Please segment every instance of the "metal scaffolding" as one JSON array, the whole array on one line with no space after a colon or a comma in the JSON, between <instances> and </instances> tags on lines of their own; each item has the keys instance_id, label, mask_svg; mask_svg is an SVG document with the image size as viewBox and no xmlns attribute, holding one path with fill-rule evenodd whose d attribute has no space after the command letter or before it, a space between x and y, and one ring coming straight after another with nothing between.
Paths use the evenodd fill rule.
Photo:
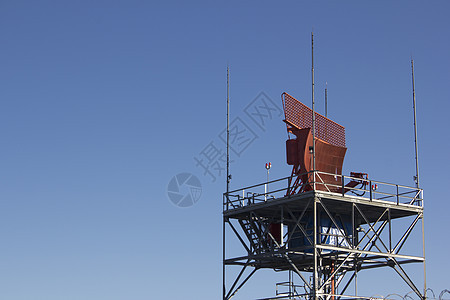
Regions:
<instances>
[{"instance_id":1,"label":"metal scaffolding","mask_svg":"<svg viewBox=\"0 0 450 300\"><path fill-rule=\"evenodd\" d=\"M412 263L425 263L424 254L410 253L409 247L403 247L407 241L417 242L411 236L416 235L423 222L423 191L419 188L375 181L359 177L352 177L315 171L297 175L310 179L302 184L317 187L311 190L299 188L304 192L291 195L288 191L292 176L224 193L223 198L223 269L223 300L231 299L252 277L259 269L269 269L288 273L289 281L276 284L275 296L263 299L369 299L369 297L358 296L357 283L359 272L375 268L389 267L394 270L419 299L425 299L426 286L421 290L415 283L416 274L412 276L406 272L404 265ZM242 255L229 257L227 253L227 242L234 237L241 246ZM230 268L234 268L233 277L227 278ZM349 185L348 182L359 182L358 186ZM424 245L424 234L421 230L422 246ZM321 180L331 176L336 180ZM300 284L294 284L294 277ZM226 237L225 232L232 234Z\"/></svg>"}]
</instances>

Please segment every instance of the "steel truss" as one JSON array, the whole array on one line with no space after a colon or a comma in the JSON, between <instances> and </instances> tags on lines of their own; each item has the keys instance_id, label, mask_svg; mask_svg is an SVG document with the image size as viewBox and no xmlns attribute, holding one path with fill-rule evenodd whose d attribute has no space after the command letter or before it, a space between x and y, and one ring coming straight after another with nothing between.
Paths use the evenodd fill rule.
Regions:
<instances>
[{"instance_id":1,"label":"steel truss","mask_svg":"<svg viewBox=\"0 0 450 300\"><path fill-rule=\"evenodd\" d=\"M426 288L425 279L423 293L403 267L406 263L425 263L424 256L407 254L404 246L411 235L423 220L423 199L409 203L389 202L372 198L368 198L321 191L310 191L276 198L260 203L250 203L237 207L228 205L229 195L224 195L223 226L223 268L224 272L223 300L231 299L251 278L260 269L271 269L277 271L285 271L295 274L301 284L295 286L289 281L289 293L279 293L274 297L265 299L369 299L357 295L356 285L359 271L390 266L420 299L425 299L424 292ZM226 257L226 231L232 234L239 242L243 250L243 255L235 257ZM238 268L237 276L227 283L226 273L231 268ZM280 227L281 237L272 230L273 224ZM353 282L355 286L353 295L348 291Z\"/></svg>"}]
</instances>

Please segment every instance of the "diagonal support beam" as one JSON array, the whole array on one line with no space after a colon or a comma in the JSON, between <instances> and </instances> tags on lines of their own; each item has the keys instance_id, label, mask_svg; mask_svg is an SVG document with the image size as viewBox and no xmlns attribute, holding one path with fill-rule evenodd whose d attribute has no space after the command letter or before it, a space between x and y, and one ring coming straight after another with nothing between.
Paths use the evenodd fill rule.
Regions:
<instances>
[{"instance_id":1,"label":"diagonal support beam","mask_svg":"<svg viewBox=\"0 0 450 300\"><path fill-rule=\"evenodd\" d=\"M304 277L301 273L300 271L292 261L290 258L287 254L284 254L284 256L288 262L292 267L293 268L295 273L303 280L304 284L306 284L310 290L312 289L311 285L309 283Z\"/></svg>"},{"instance_id":2,"label":"diagonal support beam","mask_svg":"<svg viewBox=\"0 0 450 300\"><path fill-rule=\"evenodd\" d=\"M247 261L243 267L242 268L237 277L233 283L228 293L225 298L226 299L232 298L230 297L229 297L236 285L239 281L246 269L250 260L247 260Z\"/></svg>"},{"instance_id":3,"label":"diagonal support beam","mask_svg":"<svg viewBox=\"0 0 450 300\"><path fill-rule=\"evenodd\" d=\"M356 207L359 212L366 222L367 224L377 237L378 238L374 241L379 240L383 246L386 250L387 252L391 252L390 251L384 243L380 236L377 233L365 215L361 210L357 204ZM383 213L382 215L384 215L388 210L387 208Z\"/></svg>"},{"instance_id":4,"label":"diagonal support beam","mask_svg":"<svg viewBox=\"0 0 450 300\"><path fill-rule=\"evenodd\" d=\"M297 220L293 230L292 231L289 235L288 237L287 244L290 241L295 231L295 228L299 228L300 230L307 239L311 246L312 244L313 246L313 242L311 239L307 234L306 230L304 228L300 223L300 222L307 210L311 202L311 200L309 200L307 204L298 218L295 217L291 210L290 210L286 208L286 210L293 220Z\"/></svg>"},{"instance_id":5,"label":"diagonal support beam","mask_svg":"<svg viewBox=\"0 0 450 300\"><path fill-rule=\"evenodd\" d=\"M351 255L354 253L349 253L343 261L338 265L334 271L329 277L320 287L320 289L323 289L331 280L339 271L344 265L347 260L354 255Z\"/></svg>"},{"instance_id":6,"label":"diagonal support beam","mask_svg":"<svg viewBox=\"0 0 450 300\"><path fill-rule=\"evenodd\" d=\"M241 283L234 291L234 293L230 288L230 290L226 297L225 296L225 300L231 299L239 290L253 275L257 270L256 267Z\"/></svg>"},{"instance_id":7,"label":"diagonal support beam","mask_svg":"<svg viewBox=\"0 0 450 300\"><path fill-rule=\"evenodd\" d=\"M352 243L350 242L345 234L345 232L340 228L332 215L325 205L321 200L319 197L319 202L336 228L338 229L342 236L348 244L348 245L352 245Z\"/></svg>"},{"instance_id":8,"label":"diagonal support beam","mask_svg":"<svg viewBox=\"0 0 450 300\"><path fill-rule=\"evenodd\" d=\"M372 235L366 243L362 250L367 250L370 244L369 252L371 250L374 245L373 241L377 238L377 235ZM385 229L387 224L388 224L388 220L385 220L380 226L377 231L378 235L380 235L384 229ZM359 246L364 240L365 239L361 239L361 242L357 245Z\"/></svg>"},{"instance_id":9,"label":"diagonal support beam","mask_svg":"<svg viewBox=\"0 0 450 300\"><path fill-rule=\"evenodd\" d=\"M423 214L419 214L414 220L407 230L400 239L396 245L393 250L394 253L398 253L401 249L406 241L406 240L414 228L417 223L419 219L423 217Z\"/></svg>"},{"instance_id":10,"label":"diagonal support beam","mask_svg":"<svg viewBox=\"0 0 450 300\"><path fill-rule=\"evenodd\" d=\"M252 253L252 252L245 243L244 241L238 232L230 221L227 221L227 222L239 240L243 246L247 251L248 253ZM243 227L242 221L240 220L239 220L242 227ZM244 229L244 235L245 233L248 238L248 236ZM250 242L251 244L251 241Z\"/></svg>"},{"instance_id":11,"label":"diagonal support beam","mask_svg":"<svg viewBox=\"0 0 450 300\"><path fill-rule=\"evenodd\" d=\"M395 264L393 267L393 268L400 276L421 299L423 298L423 296L410 278L404 270L396 260L395 258L392 258Z\"/></svg>"},{"instance_id":12,"label":"diagonal support beam","mask_svg":"<svg viewBox=\"0 0 450 300\"><path fill-rule=\"evenodd\" d=\"M339 293L344 294L347 289L350 285L350 284L356 276L356 273L353 273L342 290L342 291ZM341 298L342 297L338 297L337 300L340 300Z\"/></svg>"}]
</instances>

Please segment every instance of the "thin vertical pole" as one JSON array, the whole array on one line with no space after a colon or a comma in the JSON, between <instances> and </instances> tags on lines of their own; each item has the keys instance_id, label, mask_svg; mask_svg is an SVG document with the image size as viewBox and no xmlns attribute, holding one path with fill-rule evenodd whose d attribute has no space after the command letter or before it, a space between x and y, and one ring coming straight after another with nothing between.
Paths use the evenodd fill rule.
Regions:
<instances>
[{"instance_id":1,"label":"thin vertical pole","mask_svg":"<svg viewBox=\"0 0 450 300\"><path fill-rule=\"evenodd\" d=\"M412 78L413 100L413 104L414 124L414 131L415 151L415 155L416 173L415 180L416 186L418 189L419 185L419 170L418 153L417 134L416 112L416 107L415 90L414 71L414 63L412 59L411 58Z\"/></svg>"},{"instance_id":2,"label":"thin vertical pole","mask_svg":"<svg viewBox=\"0 0 450 300\"><path fill-rule=\"evenodd\" d=\"M417 133L416 110L415 88L414 73L414 63L412 58L411 61L412 82L413 100L413 104L414 126L414 131L415 153L415 157L416 175L414 179L415 179L416 187L419 188L419 173L418 150ZM425 248L425 241L424 220L424 216L422 212L422 236L423 250L423 254L424 262L423 260L424 278L424 285L423 298L426 299L426 292L427 288L426 277L426 271Z\"/></svg>"},{"instance_id":3,"label":"thin vertical pole","mask_svg":"<svg viewBox=\"0 0 450 300\"><path fill-rule=\"evenodd\" d=\"M316 156L315 147L315 118L315 108L314 87L314 47L313 36L313 32L311 32L311 48L312 66L311 70L312 80L312 127L313 134L312 132L313 138L313 189L315 192L316 186L316 173L315 175L316 169L316 159L315 154Z\"/></svg>"},{"instance_id":4,"label":"thin vertical pole","mask_svg":"<svg viewBox=\"0 0 450 300\"><path fill-rule=\"evenodd\" d=\"M281 222L280 227L281 235L280 233L281 237L281 241L280 246L283 247L284 247L284 209L282 205L281 207Z\"/></svg>"},{"instance_id":5,"label":"thin vertical pole","mask_svg":"<svg viewBox=\"0 0 450 300\"><path fill-rule=\"evenodd\" d=\"M353 241L352 248L355 249L358 242L358 231L356 227L357 226L355 212L355 204L352 204L352 229ZM354 268L355 288L355 296L357 296L357 271L358 263L357 258L355 255L354 262Z\"/></svg>"},{"instance_id":6,"label":"thin vertical pole","mask_svg":"<svg viewBox=\"0 0 450 300\"><path fill-rule=\"evenodd\" d=\"M313 189L315 192L316 186L316 178L315 174L316 170L315 147L315 110L314 87L314 49L313 36L313 32L311 32L311 50L312 66L311 70L312 82L312 120L313 142ZM316 300L318 299L317 291L318 285L318 267L317 238L317 234L318 230L317 225L317 199L314 195L313 212L314 216L313 217L314 224L313 228L314 232L314 243L313 247L314 255L314 265L313 278L314 282L313 287L314 291L313 292L313 299Z\"/></svg>"},{"instance_id":7,"label":"thin vertical pole","mask_svg":"<svg viewBox=\"0 0 450 300\"><path fill-rule=\"evenodd\" d=\"M325 117L327 117L327 83L326 81L325 96Z\"/></svg>"},{"instance_id":8,"label":"thin vertical pole","mask_svg":"<svg viewBox=\"0 0 450 300\"><path fill-rule=\"evenodd\" d=\"M313 247L314 255L314 261L313 280L313 299L315 300L319 299L317 294L318 282L318 260L317 245L318 241L317 238L318 228L317 224L318 220L317 199L314 195L313 208L313 215L314 213L313 220L314 223L313 228L313 232L314 236L313 239L314 243Z\"/></svg>"},{"instance_id":9,"label":"thin vertical pole","mask_svg":"<svg viewBox=\"0 0 450 300\"><path fill-rule=\"evenodd\" d=\"M335 287L335 275L332 275L331 284L331 291L332 297L331 295L331 300L335 300L335 292L336 294ZM334 261L331 261L331 274L335 273L334 272Z\"/></svg>"},{"instance_id":10,"label":"thin vertical pole","mask_svg":"<svg viewBox=\"0 0 450 300\"><path fill-rule=\"evenodd\" d=\"M223 254L223 275L222 273L223 279L223 286L222 299L225 300L226 298L226 294L225 277L226 273L225 264L225 250L226 252L225 243L225 224L226 220L224 215L223 217L223 233L223 238L222 242L223 250L222 248Z\"/></svg>"},{"instance_id":11,"label":"thin vertical pole","mask_svg":"<svg viewBox=\"0 0 450 300\"><path fill-rule=\"evenodd\" d=\"M424 294L424 299L426 299L427 284L426 277L426 266L425 249L425 239L424 222L424 216L422 212L422 234L423 252L423 257L424 259L423 263L424 275L424 289L423 296Z\"/></svg>"},{"instance_id":12,"label":"thin vertical pole","mask_svg":"<svg viewBox=\"0 0 450 300\"><path fill-rule=\"evenodd\" d=\"M327 119L327 105L328 107L327 102L327 83L326 81L325 94L325 116ZM328 122L326 122L325 129L325 133L327 138L329 137L328 134Z\"/></svg>"},{"instance_id":13,"label":"thin vertical pole","mask_svg":"<svg viewBox=\"0 0 450 300\"><path fill-rule=\"evenodd\" d=\"M229 189L229 185L231 177L230 175L229 166L229 147L230 149L229 142L229 129L230 109L229 90L229 68L227 65L227 138L227 150L226 148L227 156L227 176L226 180L227 186L226 185L227 191L227 196L228 198Z\"/></svg>"},{"instance_id":14,"label":"thin vertical pole","mask_svg":"<svg viewBox=\"0 0 450 300\"><path fill-rule=\"evenodd\" d=\"M291 294L292 296L292 270L289 270L289 299L292 299Z\"/></svg>"},{"instance_id":15,"label":"thin vertical pole","mask_svg":"<svg viewBox=\"0 0 450 300\"><path fill-rule=\"evenodd\" d=\"M227 154L227 167L226 190L226 200L228 205L229 193L230 174L229 171L229 117L230 113L229 108L229 73L229 68L227 64L227 150L226 148ZM225 279L226 274L225 261L226 256L225 235L226 231L225 228L225 224L226 220L224 215L223 218L223 238L222 242L223 250L222 248L223 254L223 289L223 297L222 295L223 300L227 299L226 298L226 277Z\"/></svg>"},{"instance_id":16,"label":"thin vertical pole","mask_svg":"<svg viewBox=\"0 0 450 300\"><path fill-rule=\"evenodd\" d=\"M389 253L392 253L392 232L391 215L391 210L392 209L388 208L388 212L389 228Z\"/></svg>"}]
</instances>

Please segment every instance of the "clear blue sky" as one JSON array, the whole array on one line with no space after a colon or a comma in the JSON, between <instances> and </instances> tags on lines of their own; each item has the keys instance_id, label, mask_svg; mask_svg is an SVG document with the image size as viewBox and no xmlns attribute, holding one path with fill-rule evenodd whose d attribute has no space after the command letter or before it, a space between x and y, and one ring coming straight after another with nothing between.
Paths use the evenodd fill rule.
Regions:
<instances>
[{"instance_id":1,"label":"clear blue sky","mask_svg":"<svg viewBox=\"0 0 450 300\"><path fill-rule=\"evenodd\" d=\"M225 126L226 66L231 68L231 108L233 116L245 117L244 108L262 92L280 106L280 94L285 91L309 104L311 97L310 60L310 32L315 29L316 97L319 110L323 112L323 91L328 81L329 116L346 127L348 152L344 164L344 172L364 171L377 180L413 185L414 166L410 58L415 59L421 186L425 189L428 286L436 292L450 288L448 251L450 244L448 237L450 203L448 199L450 142L447 128L450 105L450 1L315 1L153 1L3 1L0 6L0 299L16 300L105 299L218 299L221 294L221 203L225 185L223 173L214 183L193 161L210 142L217 142ZM263 181L265 177L264 162L272 161L272 178L290 175L284 154L285 128L279 116L263 128L252 127L257 138L232 164L233 188ZM201 198L194 206L182 209L172 204L167 197L167 186L172 176L188 171L200 179L203 189ZM267 283L272 273L260 273L238 299L273 295L275 287ZM407 292L407 286L373 277L380 282L381 294ZM395 279L394 271L385 270Z\"/></svg>"}]
</instances>

